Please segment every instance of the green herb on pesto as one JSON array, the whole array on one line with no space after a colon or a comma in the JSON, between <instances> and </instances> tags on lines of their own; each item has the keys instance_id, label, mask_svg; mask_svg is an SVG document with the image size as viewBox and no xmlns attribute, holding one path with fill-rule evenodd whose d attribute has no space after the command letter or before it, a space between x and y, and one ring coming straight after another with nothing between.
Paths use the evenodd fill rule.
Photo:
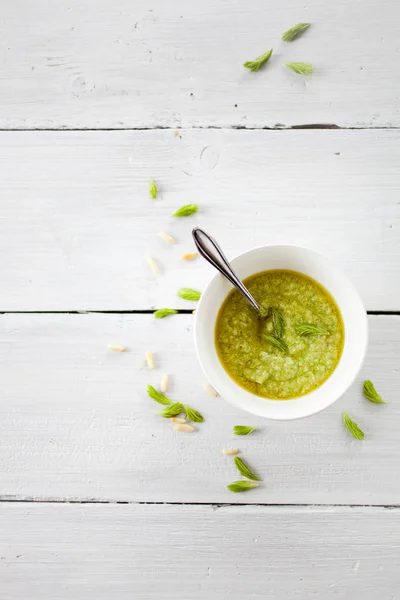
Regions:
<instances>
[{"instance_id":1,"label":"green herb on pesto","mask_svg":"<svg viewBox=\"0 0 400 600\"><path fill-rule=\"evenodd\" d=\"M329 332L325 329L319 326L313 324L305 323L299 323L296 328L296 331L299 336L304 337L312 336L317 335L327 335Z\"/></svg>"},{"instance_id":2,"label":"green herb on pesto","mask_svg":"<svg viewBox=\"0 0 400 600\"><path fill-rule=\"evenodd\" d=\"M282 352L288 353L288 347L285 342L274 337L269 335L266 335L262 334L261 337L263 340L267 342L274 347Z\"/></svg>"},{"instance_id":3,"label":"green herb on pesto","mask_svg":"<svg viewBox=\"0 0 400 600\"><path fill-rule=\"evenodd\" d=\"M275 338L280 339L282 338L284 329L284 320L281 312L276 308L271 307L269 311L269 315L272 317L273 329L273 333Z\"/></svg>"}]
</instances>

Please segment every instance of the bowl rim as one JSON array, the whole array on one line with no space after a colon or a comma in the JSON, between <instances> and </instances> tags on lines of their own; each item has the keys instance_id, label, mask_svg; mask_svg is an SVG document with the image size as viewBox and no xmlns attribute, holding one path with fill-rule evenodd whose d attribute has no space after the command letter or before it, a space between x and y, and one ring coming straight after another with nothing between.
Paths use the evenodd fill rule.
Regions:
<instances>
[{"instance_id":1,"label":"bowl rim","mask_svg":"<svg viewBox=\"0 0 400 600\"><path fill-rule=\"evenodd\" d=\"M336 263L326 256L308 247L294 244L266 244L256 246L238 254L229 260L232 264L238 259L259 251L267 249L286 250L296 251L297 250L304 251L325 261L345 279L351 288L352 292L364 314L363 323L363 332L364 342L362 350L359 354L358 364L352 376L347 382L346 387L340 392L338 396L322 406L311 407L300 414L295 415L267 416L260 411L251 409L236 401L233 395L228 397L221 393L218 384L208 371L200 352L198 343L199 331L199 317L202 313L202 305L204 304L207 291L217 279L223 277L220 273L216 272L209 280L202 293L195 312L194 337L196 354L202 370L210 383L229 405L249 413L268 420L279 421L289 421L305 418L321 412L336 402L349 389L356 379L364 362L368 346L369 337L368 324L368 315L359 293L352 281L347 275ZM297 398L281 401L265 398L266 402L294 402ZM245 390L230 377L234 386L241 390ZM263 398L246 390L254 398ZM322 285L315 277L307 275ZM298 398L306 398L307 394ZM255 270L254 274L262 271ZM222 301L218 307L222 307ZM325 381L329 381L330 377Z\"/></svg>"}]
</instances>

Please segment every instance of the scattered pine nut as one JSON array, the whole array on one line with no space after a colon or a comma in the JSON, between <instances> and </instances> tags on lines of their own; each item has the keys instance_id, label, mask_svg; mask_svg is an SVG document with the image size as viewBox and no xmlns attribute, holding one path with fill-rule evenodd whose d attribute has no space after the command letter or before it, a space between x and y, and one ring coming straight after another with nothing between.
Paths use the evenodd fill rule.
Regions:
<instances>
[{"instance_id":1,"label":"scattered pine nut","mask_svg":"<svg viewBox=\"0 0 400 600\"><path fill-rule=\"evenodd\" d=\"M116 352L124 352L126 351L126 347L111 344L111 345L108 346L109 349Z\"/></svg>"},{"instance_id":2,"label":"scattered pine nut","mask_svg":"<svg viewBox=\"0 0 400 600\"><path fill-rule=\"evenodd\" d=\"M146 351L145 354L146 361L149 368L149 369L154 370L155 367L154 362L153 354L150 352Z\"/></svg>"},{"instance_id":3,"label":"scattered pine nut","mask_svg":"<svg viewBox=\"0 0 400 600\"><path fill-rule=\"evenodd\" d=\"M211 396L216 397L218 396L218 394L214 388L208 383L206 381L203 385L203 390Z\"/></svg>"},{"instance_id":4,"label":"scattered pine nut","mask_svg":"<svg viewBox=\"0 0 400 600\"><path fill-rule=\"evenodd\" d=\"M181 257L182 260L190 261L198 257L199 255L199 253L195 252L187 252L189 253L184 253Z\"/></svg>"},{"instance_id":5,"label":"scattered pine nut","mask_svg":"<svg viewBox=\"0 0 400 600\"><path fill-rule=\"evenodd\" d=\"M234 455L238 454L239 450L240 449L234 448L227 448L222 450L223 455L227 456Z\"/></svg>"},{"instance_id":6,"label":"scattered pine nut","mask_svg":"<svg viewBox=\"0 0 400 600\"><path fill-rule=\"evenodd\" d=\"M168 374L164 374L162 377L160 384L160 390L163 394L164 393L167 391L169 378Z\"/></svg>"},{"instance_id":7,"label":"scattered pine nut","mask_svg":"<svg viewBox=\"0 0 400 600\"><path fill-rule=\"evenodd\" d=\"M194 432L195 430L193 426L186 424L174 423L173 427L175 431L190 432Z\"/></svg>"},{"instance_id":8,"label":"scattered pine nut","mask_svg":"<svg viewBox=\"0 0 400 600\"><path fill-rule=\"evenodd\" d=\"M176 242L174 238L170 235L167 233L162 231L157 234L161 239L170 244L175 244Z\"/></svg>"},{"instance_id":9,"label":"scattered pine nut","mask_svg":"<svg viewBox=\"0 0 400 600\"><path fill-rule=\"evenodd\" d=\"M194 310L193 309L192 314L195 314L196 312L196 310Z\"/></svg>"},{"instance_id":10,"label":"scattered pine nut","mask_svg":"<svg viewBox=\"0 0 400 600\"><path fill-rule=\"evenodd\" d=\"M186 419L182 417L172 417L171 420L171 422L175 423L182 424L186 423Z\"/></svg>"},{"instance_id":11,"label":"scattered pine nut","mask_svg":"<svg viewBox=\"0 0 400 600\"><path fill-rule=\"evenodd\" d=\"M150 268L154 274L159 274L160 272L159 266L158 265L150 256L146 256L146 260Z\"/></svg>"}]
</instances>

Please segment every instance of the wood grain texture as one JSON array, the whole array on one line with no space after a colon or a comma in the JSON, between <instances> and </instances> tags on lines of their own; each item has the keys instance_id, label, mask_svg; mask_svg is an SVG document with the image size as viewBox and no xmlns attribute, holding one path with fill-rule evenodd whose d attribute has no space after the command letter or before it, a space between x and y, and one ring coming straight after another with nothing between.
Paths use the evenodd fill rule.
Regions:
<instances>
[{"instance_id":1,"label":"wood grain texture","mask_svg":"<svg viewBox=\"0 0 400 600\"><path fill-rule=\"evenodd\" d=\"M369 310L400 310L400 203L398 191L400 187L400 133L392 131L242 131L184 130L177 138L171 130L128 132L0 132L1 204L0 235L0 253L7 258L0 263L2 287L0 306L1 311L86 310L124 310L169 307L191 308L191 304L175 296L181 286L202 290L214 272L201 259L188 263L179 259L182 253L193 249L190 232L193 225L200 225L216 236L229 257L256 245L282 243L305 245L330 256L352 276ZM200 212L191 218L175 219L170 217L178 207L190 202L199 204ZM153 276L144 258L147 253L159 262L162 272L159 277ZM154 178L159 185L159 199L150 200L148 177ZM171 247L155 235L163 230L173 235L179 243Z\"/></svg>"},{"instance_id":2,"label":"wood grain texture","mask_svg":"<svg viewBox=\"0 0 400 600\"><path fill-rule=\"evenodd\" d=\"M311 0L308 4L222 1L60 0L52 5L46 0L15 0L2 6L0 46L1 77L0 129L53 131L0 131L0 279L2 283L0 311L125 311L164 307L193 308L175 295L182 285L202 290L213 272L199 260L184 264L179 255L193 249L190 232L195 223L214 233L230 257L252 246L268 243L301 243L331 256L353 278L369 310L400 310L400 215L399 132L376 128L400 128L398 4ZM334 599L396 600L399 588L400 481L399 406L398 402L400 317L370 317L371 339L365 368L349 392L330 409L310 419L291 423L270 423L235 410L221 399L206 396L193 348L192 315L177 315L159 322L150 315L90 314L0 314L0 600L153 600ZM200 410L207 420L191 435L174 432L169 422L154 414L160 408L145 395L147 382L158 386L163 372L170 373L170 395ZM263 479L259 490L233 495L225 486L238 477L231 458L220 453L227 446L239 446L240 454ZM241 64L273 46L273 60L259 73L247 73ZM361 397L362 379L371 378L389 405L375 406ZM280 41L282 32L298 21L312 21L310 30L292 45ZM344 407L367 434L364 442L353 441L340 422ZM310 79L294 75L282 63L300 60L315 63L316 71ZM201 205L198 216L178 221L171 218L172 211L190 201ZM233 436L232 426L238 424L257 425L257 431L246 439ZM361 504L368 508L271 506L277 504ZM146 253L159 262L163 274L155 278L144 261ZM324 124L356 130L289 130L306 125ZM148 177L157 180L160 196L154 203L148 195ZM151 372L143 365L145 349L154 352L156 370ZM164 229L179 242L172 248L155 236ZM128 346L124 354L109 351L109 343ZM105 129L101 131L68 131L64 129Z\"/></svg>"},{"instance_id":3,"label":"wood grain texture","mask_svg":"<svg viewBox=\"0 0 400 600\"><path fill-rule=\"evenodd\" d=\"M381 4L372 0L361 2L309 0L306 4L293 1L270 4L257 0L248 5L231 0L180 1L176 2L131 0L60 0L52 5L46 0L17 0L4 6L1 25L2 83L0 127L5 128L87 128L221 126L271 127L316 123L332 123L347 127L400 127L398 91L400 85L399 42L396 0L388 0L383 10ZM279 39L285 30L299 21L313 22L310 30L293 44L286 44ZM272 47L275 53L267 67L256 74L243 69L243 61L252 59ZM289 61L313 62L317 70L311 78L298 76L282 65Z\"/></svg>"},{"instance_id":4,"label":"wood grain texture","mask_svg":"<svg viewBox=\"0 0 400 600\"><path fill-rule=\"evenodd\" d=\"M0 540L2 596L8 600L30 599L75 600L151 600L184 598L188 600L242 600L247 597L272 600L353 598L394 600L398 597L400 553L399 549L400 511L380 508L316 508L227 506L221 507L201 506L5 504L1 506Z\"/></svg>"},{"instance_id":5,"label":"wood grain texture","mask_svg":"<svg viewBox=\"0 0 400 600\"><path fill-rule=\"evenodd\" d=\"M161 320L145 315L84 314L78 315L7 315L1 316L0 363L1 394L0 407L0 500L50 499L161 502L259 503L380 504L398 505L400 495L400 480L397 469L400 459L399 428L400 408L398 404L400 331L400 317L370 317L371 340L365 367L348 393L329 409L311 418L288 423L270 422L232 408L221 398L211 398L202 389L203 378L194 355L191 315L177 315ZM170 373L170 397L187 403L204 414L205 422L197 425L194 434L174 432L170 422L155 414L161 407L146 396L147 383L158 386L163 373ZM222 456L222 448L240 447L241 455L264 480L260 488L244 494L232 494L225 486L239 477L231 457ZM361 381L370 378L388 403L385 407L371 404L361 396ZM355 441L342 425L341 409L345 409L365 432L365 442ZM231 429L237 424L258 426L258 431L247 437L234 436ZM154 353L156 370L150 372L143 364L146 349ZM108 350L109 343L127 346L128 351L121 354Z\"/></svg>"}]
</instances>

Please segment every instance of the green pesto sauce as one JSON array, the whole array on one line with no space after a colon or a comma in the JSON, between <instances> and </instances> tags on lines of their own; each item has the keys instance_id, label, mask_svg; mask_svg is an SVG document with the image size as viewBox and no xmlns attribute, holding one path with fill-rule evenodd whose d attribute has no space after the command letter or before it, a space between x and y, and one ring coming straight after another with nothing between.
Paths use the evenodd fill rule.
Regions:
<instances>
[{"instance_id":1,"label":"green pesto sauce","mask_svg":"<svg viewBox=\"0 0 400 600\"><path fill-rule=\"evenodd\" d=\"M330 294L313 279L297 272L286 270L271 270L258 273L247 278L243 282L253 296L266 312L272 307L279 309L284 321L282 341L288 346L288 352L283 352L262 339L261 334L270 335L274 333L272 318L260 320L254 310L237 290L233 290L226 298L218 314L215 330L215 341L217 352L223 366L232 379L242 387L259 396L277 400L292 399L306 394L317 388L332 374L339 362L344 344L344 325L339 309ZM300 337L295 328L303 322L321 327L329 334Z\"/></svg>"}]
</instances>

